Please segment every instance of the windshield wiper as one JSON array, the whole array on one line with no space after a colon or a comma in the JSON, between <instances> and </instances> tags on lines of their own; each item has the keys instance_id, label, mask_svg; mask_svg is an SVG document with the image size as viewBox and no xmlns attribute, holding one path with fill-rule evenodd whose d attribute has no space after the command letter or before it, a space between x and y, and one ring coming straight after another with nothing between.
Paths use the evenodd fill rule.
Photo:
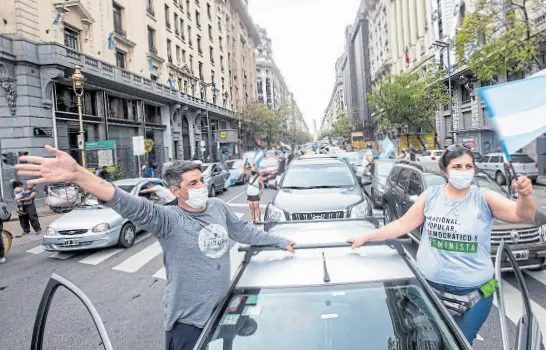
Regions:
<instances>
[{"instance_id":1,"label":"windshield wiper","mask_svg":"<svg viewBox=\"0 0 547 350\"><path fill-rule=\"evenodd\" d=\"M341 188L344 186L338 185L323 185L319 186L311 186L306 188L312 189L329 188Z\"/></svg>"},{"instance_id":2,"label":"windshield wiper","mask_svg":"<svg viewBox=\"0 0 547 350\"><path fill-rule=\"evenodd\" d=\"M281 188L284 189L308 189L313 187L296 186L285 186Z\"/></svg>"}]
</instances>

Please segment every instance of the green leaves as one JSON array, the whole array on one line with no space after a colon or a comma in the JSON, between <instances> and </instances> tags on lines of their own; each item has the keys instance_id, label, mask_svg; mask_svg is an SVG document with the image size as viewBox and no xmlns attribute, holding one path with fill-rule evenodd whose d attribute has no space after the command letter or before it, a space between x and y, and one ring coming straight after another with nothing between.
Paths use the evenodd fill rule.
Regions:
<instances>
[{"instance_id":1,"label":"green leaves","mask_svg":"<svg viewBox=\"0 0 547 350\"><path fill-rule=\"evenodd\" d=\"M345 114L346 113L341 112L337 117L332 126L331 136L339 138L342 138L347 141L350 137L352 131L356 130L356 126L352 119Z\"/></svg>"},{"instance_id":2,"label":"green leaves","mask_svg":"<svg viewBox=\"0 0 547 350\"><path fill-rule=\"evenodd\" d=\"M385 128L401 127L405 126L412 130L416 130L422 128L433 130L435 125L435 116L437 111L440 106L448 103L448 97L447 90L444 84L439 81L438 77L427 74L421 77L417 72L409 72L396 75L388 75L378 82L375 89L368 96L368 102L379 125Z\"/></svg>"}]
</instances>

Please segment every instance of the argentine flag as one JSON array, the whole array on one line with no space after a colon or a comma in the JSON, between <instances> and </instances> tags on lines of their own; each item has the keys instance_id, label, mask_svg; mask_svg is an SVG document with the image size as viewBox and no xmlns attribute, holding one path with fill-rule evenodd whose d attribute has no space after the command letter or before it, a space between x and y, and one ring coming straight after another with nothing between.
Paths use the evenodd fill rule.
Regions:
<instances>
[{"instance_id":1,"label":"argentine flag","mask_svg":"<svg viewBox=\"0 0 547 350\"><path fill-rule=\"evenodd\" d=\"M546 132L546 122L545 118L546 112L545 102L546 96L546 90L545 71L536 74L526 79L477 89L480 97L484 102L490 117L493 121L499 136L501 146L507 160L511 161L510 154L514 153L528 144Z\"/></svg>"},{"instance_id":2,"label":"argentine flag","mask_svg":"<svg viewBox=\"0 0 547 350\"><path fill-rule=\"evenodd\" d=\"M382 144L382 151L380 155L379 154L379 159L389 159L391 155L391 157L395 158L395 147L392 141L386 136Z\"/></svg>"},{"instance_id":3,"label":"argentine flag","mask_svg":"<svg viewBox=\"0 0 547 350\"><path fill-rule=\"evenodd\" d=\"M258 169L260 167L260 163L263 158L264 158L265 154L263 150L261 149L259 149L255 155L254 162L255 160L255 165Z\"/></svg>"}]
</instances>

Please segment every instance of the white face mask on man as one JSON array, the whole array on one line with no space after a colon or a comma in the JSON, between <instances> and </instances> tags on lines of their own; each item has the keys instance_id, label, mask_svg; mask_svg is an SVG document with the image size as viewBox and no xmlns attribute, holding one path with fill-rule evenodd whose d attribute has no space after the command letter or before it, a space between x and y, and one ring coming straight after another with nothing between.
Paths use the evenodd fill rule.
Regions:
<instances>
[{"instance_id":1,"label":"white face mask on man","mask_svg":"<svg viewBox=\"0 0 547 350\"><path fill-rule=\"evenodd\" d=\"M449 182L455 189L462 190L470 186L474 176L475 172L474 170L458 170L452 169L448 171L449 177Z\"/></svg>"},{"instance_id":2,"label":"white face mask on man","mask_svg":"<svg viewBox=\"0 0 547 350\"><path fill-rule=\"evenodd\" d=\"M204 188L195 189L191 189L187 191L188 193L188 200L185 200L186 204L191 207L195 209L197 209L201 208L207 204L209 198L208 195L208 190L207 186L202 187Z\"/></svg>"}]
</instances>

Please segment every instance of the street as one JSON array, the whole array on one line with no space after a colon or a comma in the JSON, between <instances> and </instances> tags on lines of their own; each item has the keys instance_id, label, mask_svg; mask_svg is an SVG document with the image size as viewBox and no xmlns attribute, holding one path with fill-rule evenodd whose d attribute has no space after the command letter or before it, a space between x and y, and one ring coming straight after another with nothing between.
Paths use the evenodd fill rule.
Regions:
<instances>
[{"instance_id":1,"label":"street","mask_svg":"<svg viewBox=\"0 0 547 350\"><path fill-rule=\"evenodd\" d=\"M42 251L40 243L40 236L32 235L14 241L14 246L7 256L7 263L0 265L0 349L29 349L34 321L40 299L49 277L53 272L67 279L83 290L94 304L105 325L114 349L162 349L164 345L163 314L163 292L166 283L161 249L155 238L146 233L140 233L134 246L125 250L113 248L99 251L60 254ZM46 328L45 344L48 349L102 349L97 332L89 315L79 300L68 292L61 290L55 296ZM545 335L545 285L546 276L545 271L533 271L524 273L532 301L532 307ZM501 342L499 320L496 306L494 306L474 345L474 349L501 349ZM515 325L521 312L516 280L510 273L504 275L507 315L510 320L510 339L514 339ZM244 186L231 187L222 197L233 209L237 216L249 220ZM545 188L537 187L534 191L539 210L545 212ZM20 233L18 222L6 223L4 227L16 235ZM274 191L266 189L261 203L264 208L274 195ZM241 253L232 253L232 273L241 260ZM44 228L59 215L40 218ZM407 248L414 256L418 247L414 245Z\"/></svg>"}]
</instances>

